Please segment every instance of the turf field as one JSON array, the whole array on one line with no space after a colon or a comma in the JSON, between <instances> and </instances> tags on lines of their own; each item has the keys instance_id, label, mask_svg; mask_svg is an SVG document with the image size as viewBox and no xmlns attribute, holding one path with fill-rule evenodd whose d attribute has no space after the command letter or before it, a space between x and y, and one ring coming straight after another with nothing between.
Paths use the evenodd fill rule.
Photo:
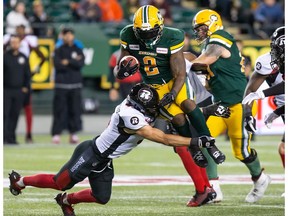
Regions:
<instances>
[{"instance_id":1,"label":"turf field","mask_svg":"<svg viewBox=\"0 0 288 216\"><path fill-rule=\"evenodd\" d=\"M217 146L225 153L227 158L225 163L219 166L219 172L223 179L222 190L224 194L224 200L217 204L211 204L196 208L189 208L185 206L186 201L195 193L194 187L189 182L185 171L178 157L171 148L146 141L126 156L114 160L115 180L128 177L133 178L142 176L147 179L149 177L151 184L136 183L131 186L123 186L115 181L110 202L104 206L96 204L80 204L75 206L75 215L86 216L98 215L113 216L122 216L126 215L149 216L167 215L172 216L193 215L210 216L214 215L229 216L238 216L242 215L249 216L280 216L284 215L284 198L280 196L284 191L283 177L284 173L277 151L277 145L281 136L258 136L251 146L257 149L258 154L266 173L272 174L272 183L269 187L265 197L256 204L249 204L244 202L244 198L250 190L252 185L248 178L248 171L244 165L232 157L229 143L222 137L217 138ZM4 146L4 178L7 178L9 172L13 169L24 175L47 172L54 173L68 160L75 147L68 144L50 145L50 137L46 135L37 135L35 139L35 144L21 144L17 146ZM55 203L53 198L58 192L54 190L46 189L27 188L17 197L12 196L7 187L7 179L4 179L4 215L22 216L41 215L61 215L61 210ZM158 179L165 179L169 176L179 179L183 178L187 181L176 183L167 183L155 185L151 179L151 175ZM94 135L82 135L81 140L90 139ZM76 187L69 191L76 191L84 187ZM241 181L229 182L230 177ZM23 137L19 137L19 141L23 143ZM68 140L68 137L62 139Z\"/></svg>"}]
</instances>

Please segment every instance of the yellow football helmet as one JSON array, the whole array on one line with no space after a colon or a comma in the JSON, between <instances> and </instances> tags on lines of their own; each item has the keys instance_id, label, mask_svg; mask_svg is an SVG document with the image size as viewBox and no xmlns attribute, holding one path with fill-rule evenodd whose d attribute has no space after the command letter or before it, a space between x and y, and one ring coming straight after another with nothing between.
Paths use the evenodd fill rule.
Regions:
<instances>
[{"instance_id":1,"label":"yellow football helmet","mask_svg":"<svg viewBox=\"0 0 288 216\"><path fill-rule=\"evenodd\" d=\"M163 31L164 24L163 23L164 20L159 10L155 7L151 5L146 5L141 7L135 12L133 22L133 27L134 33L137 39L148 48L150 48L157 43L162 35Z\"/></svg>"},{"instance_id":2,"label":"yellow football helmet","mask_svg":"<svg viewBox=\"0 0 288 216\"><path fill-rule=\"evenodd\" d=\"M214 32L220 29L223 29L223 26L222 21L220 15L216 12L212 10L206 9L199 11L195 16L192 22L192 26L195 32L197 38L196 39L197 41L201 43ZM205 26L203 27L201 29L201 26Z\"/></svg>"}]
</instances>

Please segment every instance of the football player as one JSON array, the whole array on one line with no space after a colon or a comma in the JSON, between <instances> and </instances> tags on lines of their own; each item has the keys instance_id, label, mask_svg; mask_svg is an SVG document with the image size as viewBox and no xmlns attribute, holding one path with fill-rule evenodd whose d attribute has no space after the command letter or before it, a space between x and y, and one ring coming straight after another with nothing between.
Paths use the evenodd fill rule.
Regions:
<instances>
[{"instance_id":1,"label":"football player","mask_svg":"<svg viewBox=\"0 0 288 216\"><path fill-rule=\"evenodd\" d=\"M186 82L185 62L182 49L184 44L184 32L178 29L165 27L163 23L163 18L156 7L150 5L146 5L139 8L134 15L133 24L125 26L120 33L121 52L118 63L114 70L114 74L116 74L118 79L123 79L135 73L138 67L128 65L125 67L121 64L119 65L120 60L125 56L130 55L136 57L140 65L140 71L143 81L156 89L160 97L161 115L171 120L174 127L181 136L191 137L191 133L189 129L189 123L184 114L185 113L191 123L195 128L199 135L205 135L209 136L210 132L206 124L204 116L195 102L189 99L191 95L191 90ZM194 196L187 206L199 206L206 199L207 193L211 188L204 169L207 165L207 161L201 150L196 147L192 152L192 158L186 147L176 147L175 150L180 157L187 171L194 182L196 189L196 200ZM225 155L218 150L215 145L211 148L206 149L218 165L225 160Z\"/></svg>"},{"instance_id":2,"label":"football player","mask_svg":"<svg viewBox=\"0 0 288 216\"><path fill-rule=\"evenodd\" d=\"M245 130L244 125L245 114L243 111L242 99L247 82L244 74L243 59L233 36L223 29L222 21L220 16L216 11L205 9L198 12L193 19L192 25L197 38L196 40L201 44L205 43L203 52L199 57L192 61L192 70L204 70L207 75L207 80L210 90L214 97L215 102L221 101L221 105L229 107L232 115L228 118L210 116L207 123L212 135L216 137L227 130L232 146L234 157L244 163L248 169L251 175L254 184L252 189L246 197L246 202L256 202L263 196L271 180L271 178L263 172L255 149L250 148L250 143L251 135ZM217 167L213 160L210 160L207 168L209 179L216 180L218 179ZM215 201L220 201L223 199L221 191L219 191ZM256 112L255 105L252 109L253 116Z\"/></svg>"},{"instance_id":3,"label":"football player","mask_svg":"<svg viewBox=\"0 0 288 216\"><path fill-rule=\"evenodd\" d=\"M256 92L265 80L270 87L275 86L274 88L276 88L281 91L281 87L284 92L283 72L284 74L285 54L284 52L285 48L285 26L276 29L271 38L271 50L272 51L258 57L255 66L255 70L251 77L250 81L249 81L244 94L245 98L244 97L243 103L248 103L256 99L261 99L268 95L270 90L270 94L280 93L269 89L265 90ZM285 95L283 94L275 95L274 102L277 108L276 110L266 115L264 121L268 128L275 119L281 116L284 123L285 121L284 107L285 103ZM252 133L256 133L256 121L252 115L247 120L246 129ZM279 153L282 161L283 167L285 167L285 154L284 150L285 140L285 133L283 136L278 148ZM245 105L245 112L251 112L251 105Z\"/></svg>"},{"instance_id":4,"label":"football player","mask_svg":"<svg viewBox=\"0 0 288 216\"><path fill-rule=\"evenodd\" d=\"M82 142L76 148L70 159L61 169L57 174L39 174L21 177L19 173L13 171L9 174L10 184L9 188L11 193L16 196L20 194L27 186L31 186L41 188L48 188L65 191L71 189L74 185L88 177L91 188L72 193L59 193L55 198L57 204L61 207L63 214L71 216L75 215L72 205L92 202L100 204L106 204L110 199L112 187L112 180L114 176L113 164L112 160L126 154L142 142L144 138L170 146L184 146L191 148L198 146L208 147L215 145L215 139L209 136L203 136L195 138L189 138L176 135L166 134L160 130L152 127L154 121L158 114L158 107L159 97L157 91L153 88L145 84L137 84L132 89L130 93L124 101L116 107L108 126L100 135L93 139ZM212 190L211 189L205 198L205 202L212 200L217 194Z\"/></svg>"}]
</instances>

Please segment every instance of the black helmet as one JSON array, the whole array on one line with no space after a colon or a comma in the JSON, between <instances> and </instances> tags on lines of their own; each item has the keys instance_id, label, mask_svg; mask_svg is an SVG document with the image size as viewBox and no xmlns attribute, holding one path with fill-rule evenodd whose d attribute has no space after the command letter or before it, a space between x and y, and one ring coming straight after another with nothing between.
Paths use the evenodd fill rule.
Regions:
<instances>
[{"instance_id":1,"label":"black helmet","mask_svg":"<svg viewBox=\"0 0 288 216\"><path fill-rule=\"evenodd\" d=\"M283 26L284 27L280 27L275 30L271 37L271 41L270 45L271 49L270 53L271 55L271 67L274 69L277 65L281 73L284 73L285 61L285 27Z\"/></svg>"},{"instance_id":2,"label":"black helmet","mask_svg":"<svg viewBox=\"0 0 288 216\"><path fill-rule=\"evenodd\" d=\"M138 110L145 115L152 117L156 117L159 113L158 108L159 97L157 92L154 88L149 86L149 85L143 83L139 83L134 86L131 90L131 91L127 97L128 102L136 109Z\"/></svg>"}]
</instances>

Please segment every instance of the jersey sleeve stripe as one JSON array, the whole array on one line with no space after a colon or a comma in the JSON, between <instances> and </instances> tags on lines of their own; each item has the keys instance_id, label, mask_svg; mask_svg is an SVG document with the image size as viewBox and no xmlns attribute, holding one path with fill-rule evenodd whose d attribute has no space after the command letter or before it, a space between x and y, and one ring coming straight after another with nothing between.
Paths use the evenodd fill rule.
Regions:
<instances>
[{"instance_id":1,"label":"jersey sleeve stripe","mask_svg":"<svg viewBox=\"0 0 288 216\"><path fill-rule=\"evenodd\" d=\"M174 46L170 47L171 52L172 54L178 52L184 45L184 41Z\"/></svg>"},{"instance_id":2,"label":"jersey sleeve stripe","mask_svg":"<svg viewBox=\"0 0 288 216\"><path fill-rule=\"evenodd\" d=\"M122 45L125 50L127 46L127 43L125 41L121 40L120 41L121 47Z\"/></svg>"},{"instance_id":3,"label":"jersey sleeve stripe","mask_svg":"<svg viewBox=\"0 0 288 216\"><path fill-rule=\"evenodd\" d=\"M219 35L212 35L210 38L209 42L217 42L222 44L228 47L228 48L232 48L231 47L233 43L233 42Z\"/></svg>"},{"instance_id":4,"label":"jersey sleeve stripe","mask_svg":"<svg viewBox=\"0 0 288 216\"><path fill-rule=\"evenodd\" d=\"M172 54L176 53L183 48L183 46L175 50L171 51L171 55Z\"/></svg>"}]
</instances>

